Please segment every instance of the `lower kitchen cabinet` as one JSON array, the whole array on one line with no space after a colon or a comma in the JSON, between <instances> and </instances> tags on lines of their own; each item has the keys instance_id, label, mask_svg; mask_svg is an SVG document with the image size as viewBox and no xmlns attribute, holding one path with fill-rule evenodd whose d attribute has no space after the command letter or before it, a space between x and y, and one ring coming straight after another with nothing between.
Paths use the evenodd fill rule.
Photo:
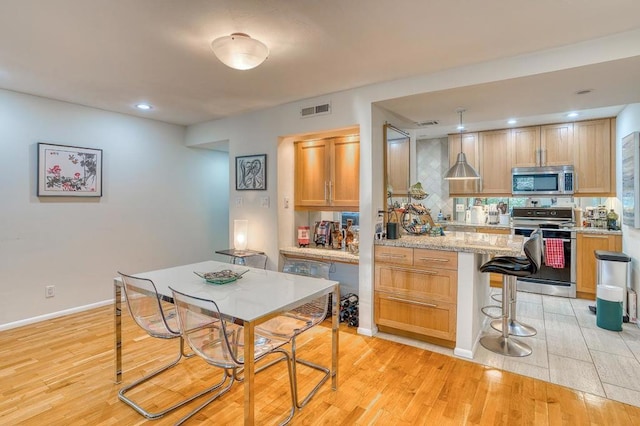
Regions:
<instances>
[{"instance_id":1,"label":"lower kitchen cabinet","mask_svg":"<svg viewBox=\"0 0 640 426\"><path fill-rule=\"evenodd\" d=\"M595 299L597 281L596 272L597 264L594 252L597 250L614 251L618 252L622 251L622 235L592 234L578 232L576 239L577 260L576 267L576 276L578 297Z\"/></svg>"},{"instance_id":2,"label":"lower kitchen cabinet","mask_svg":"<svg viewBox=\"0 0 640 426\"><path fill-rule=\"evenodd\" d=\"M457 286L457 253L437 250L382 246L375 246L375 295L374 318L377 325L387 331L393 332L394 330L411 333L417 337L433 338L455 343L456 333Z\"/></svg>"}]
</instances>

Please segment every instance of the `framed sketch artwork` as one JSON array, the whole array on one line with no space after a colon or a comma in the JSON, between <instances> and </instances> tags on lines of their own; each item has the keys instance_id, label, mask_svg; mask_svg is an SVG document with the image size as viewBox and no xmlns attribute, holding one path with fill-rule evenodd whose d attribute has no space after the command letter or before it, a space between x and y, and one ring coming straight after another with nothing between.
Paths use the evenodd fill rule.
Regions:
<instances>
[{"instance_id":1,"label":"framed sketch artwork","mask_svg":"<svg viewBox=\"0 0 640 426\"><path fill-rule=\"evenodd\" d=\"M634 132L622 138L622 206L623 210L622 221L624 225L640 229L640 132Z\"/></svg>"},{"instance_id":2,"label":"framed sketch artwork","mask_svg":"<svg viewBox=\"0 0 640 426\"><path fill-rule=\"evenodd\" d=\"M236 190L267 190L266 154L259 154L261 155L240 156L236 157Z\"/></svg>"},{"instance_id":3,"label":"framed sketch artwork","mask_svg":"<svg viewBox=\"0 0 640 426\"><path fill-rule=\"evenodd\" d=\"M37 196L91 197L102 197L102 150L98 149L42 143L38 143L38 159Z\"/></svg>"}]
</instances>

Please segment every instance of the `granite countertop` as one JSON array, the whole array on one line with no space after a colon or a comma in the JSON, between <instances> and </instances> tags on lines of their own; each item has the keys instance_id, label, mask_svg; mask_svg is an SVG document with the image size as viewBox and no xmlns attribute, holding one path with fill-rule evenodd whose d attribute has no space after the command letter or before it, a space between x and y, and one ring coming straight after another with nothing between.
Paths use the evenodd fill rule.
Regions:
<instances>
[{"instance_id":1,"label":"granite countertop","mask_svg":"<svg viewBox=\"0 0 640 426\"><path fill-rule=\"evenodd\" d=\"M503 256L521 256L524 242L524 238L520 235L492 234L469 232L445 232L445 236L432 237L428 236L404 235L400 238L395 240L375 240L374 244L378 245L413 248L425 248L438 250L475 253Z\"/></svg>"},{"instance_id":2,"label":"granite countertop","mask_svg":"<svg viewBox=\"0 0 640 426\"><path fill-rule=\"evenodd\" d=\"M484 223L486 224L477 224L469 223L461 221L443 221L434 223L438 226L447 227L463 227L484 228L507 229L511 229L511 225L490 224Z\"/></svg>"},{"instance_id":3,"label":"granite countertop","mask_svg":"<svg viewBox=\"0 0 640 426\"><path fill-rule=\"evenodd\" d=\"M337 250L326 248L316 248L310 247L306 248L294 247L286 247L280 249L280 255L292 257L300 257L315 260L328 261L352 264L359 264L359 257L357 254L353 254L343 250Z\"/></svg>"},{"instance_id":4,"label":"granite countertop","mask_svg":"<svg viewBox=\"0 0 640 426\"><path fill-rule=\"evenodd\" d=\"M601 228L587 227L575 227L570 229L578 233L601 234L606 235L622 235L622 231L620 230L610 230Z\"/></svg>"}]
</instances>

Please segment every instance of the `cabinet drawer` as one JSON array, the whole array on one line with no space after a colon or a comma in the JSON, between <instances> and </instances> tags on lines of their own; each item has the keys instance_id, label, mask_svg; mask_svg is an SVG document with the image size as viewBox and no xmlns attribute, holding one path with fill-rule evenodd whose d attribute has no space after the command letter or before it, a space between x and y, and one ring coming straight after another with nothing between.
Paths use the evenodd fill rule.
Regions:
<instances>
[{"instance_id":1,"label":"cabinet drawer","mask_svg":"<svg viewBox=\"0 0 640 426\"><path fill-rule=\"evenodd\" d=\"M375 290L388 293L398 297L423 300L429 299L433 299L445 302L455 303L457 296L457 271L452 270L423 268L419 269L415 269L392 265L376 265L375 270Z\"/></svg>"},{"instance_id":2,"label":"cabinet drawer","mask_svg":"<svg viewBox=\"0 0 640 426\"><path fill-rule=\"evenodd\" d=\"M380 325L446 340L455 341L456 333L456 305L447 303L433 302L434 303L403 300L402 298L391 296L376 292L375 301L375 322Z\"/></svg>"},{"instance_id":3,"label":"cabinet drawer","mask_svg":"<svg viewBox=\"0 0 640 426\"><path fill-rule=\"evenodd\" d=\"M456 252L425 249L414 249L413 258L414 262L414 266L418 266L430 268L442 268L446 269L457 270L457 261L458 257Z\"/></svg>"},{"instance_id":4,"label":"cabinet drawer","mask_svg":"<svg viewBox=\"0 0 640 426\"><path fill-rule=\"evenodd\" d=\"M385 246L375 246L375 262L391 263L399 265L404 265L409 266L413 265L413 248Z\"/></svg>"}]
</instances>

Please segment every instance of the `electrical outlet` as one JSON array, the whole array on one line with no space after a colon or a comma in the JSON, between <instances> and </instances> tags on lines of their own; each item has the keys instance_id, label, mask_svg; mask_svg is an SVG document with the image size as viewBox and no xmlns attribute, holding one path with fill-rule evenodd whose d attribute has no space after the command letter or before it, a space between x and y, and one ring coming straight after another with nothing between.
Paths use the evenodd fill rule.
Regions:
<instances>
[{"instance_id":1,"label":"electrical outlet","mask_svg":"<svg viewBox=\"0 0 640 426\"><path fill-rule=\"evenodd\" d=\"M284 197L284 208L287 209L289 208L289 197Z\"/></svg>"},{"instance_id":2,"label":"electrical outlet","mask_svg":"<svg viewBox=\"0 0 640 426\"><path fill-rule=\"evenodd\" d=\"M45 287L45 296L46 298L50 298L55 296L55 286L53 285L49 285Z\"/></svg>"},{"instance_id":3,"label":"electrical outlet","mask_svg":"<svg viewBox=\"0 0 640 426\"><path fill-rule=\"evenodd\" d=\"M270 204L270 201L269 196L265 196L261 198L261 207L265 208L269 208Z\"/></svg>"},{"instance_id":4,"label":"electrical outlet","mask_svg":"<svg viewBox=\"0 0 640 426\"><path fill-rule=\"evenodd\" d=\"M456 212L464 212L464 204L456 204Z\"/></svg>"},{"instance_id":5,"label":"electrical outlet","mask_svg":"<svg viewBox=\"0 0 640 426\"><path fill-rule=\"evenodd\" d=\"M243 205L243 197L236 197L235 202L236 207L242 207Z\"/></svg>"}]
</instances>

